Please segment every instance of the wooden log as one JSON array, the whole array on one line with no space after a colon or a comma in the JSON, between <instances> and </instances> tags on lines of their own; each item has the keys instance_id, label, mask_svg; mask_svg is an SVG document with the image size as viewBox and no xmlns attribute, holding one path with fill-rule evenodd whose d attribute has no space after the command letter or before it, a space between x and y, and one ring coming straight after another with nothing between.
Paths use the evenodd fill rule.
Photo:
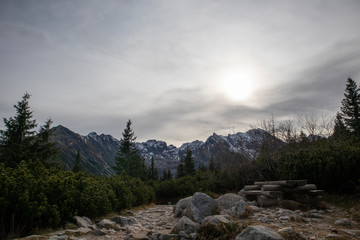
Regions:
<instances>
[{"instance_id":1,"label":"wooden log","mask_svg":"<svg viewBox=\"0 0 360 240\"><path fill-rule=\"evenodd\" d=\"M262 191L258 190L251 190L247 191L244 191L243 194L248 195L261 195L262 193Z\"/></svg>"},{"instance_id":2,"label":"wooden log","mask_svg":"<svg viewBox=\"0 0 360 240\"><path fill-rule=\"evenodd\" d=\"M280 181L272 181L256 182L253 184L258 185L278 185L290 187L302 186L307 184L307 180L284 180Z\"/></svg>"},{"instance_id":3,"label":"wooden log","mask_svg":"<svg viewBox=\"0 0 360 240\"><path fill-rule=\"evenodd\" d=\"M283 198L284 193L280 191L262 191L262 195L266 196L270 198L275 198L280 201L284 199Z\"/></svg>"},{"instance_id":4,"label":"wooden log","mask_svg":"<svg viewBox=\"0 0 360 240\"><path fill-rule=\"evenodd\" d=\"M261 186L259 185L245 185L243 189L246 190L261 190Z\"/></svg>"},{"instance_id":5,"label":"wooden log","mask_svg":"<svg viewBox=\"0 0 360 240\"><path fill-rule=\"evenodd\" d=\"M262 185L261 190L264 191L280 191L288 193L291 193L304 192L312 190L316 190L317 188L315 184L306 184L306 185L295 187L289 187L278 185Z\"/></svg>"},{"instance_id":6,"label":"wooden log","mask_svg":"<svg viewBox=\"0 0 360 240\"><path fill-rule=\"evenodd\" d=\"M275 205L279 203L279 200L274 198L270 198L266 196L262 195L258 195L260 196L257 196L257 200L258 204L262 207L266 207Z\"/></svg>"}]
</instances>

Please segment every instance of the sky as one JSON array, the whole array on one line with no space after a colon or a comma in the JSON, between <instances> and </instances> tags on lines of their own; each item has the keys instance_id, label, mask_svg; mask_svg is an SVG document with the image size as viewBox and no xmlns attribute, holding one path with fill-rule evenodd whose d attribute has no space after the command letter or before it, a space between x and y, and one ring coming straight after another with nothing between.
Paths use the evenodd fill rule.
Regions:
<instances>
[{"instance_id":1,"label":"sky","mask_svg":"<svg viewBox=\"0 0 360 240\"><path fill-rule=\"evenodd\" d=\"M322 113L333 116L339 111L347 78L351 76L358 84L360 80L360 0L315 0L311 1L293 0L248 0L135 0L131 1L111 0L63 0L0 0L0 119L8 118L16 114L13 106L27 92L31 95L30 104L34 117L41 126L50 116L55 125L62 125L84 136L91 132L104 133L120 138L128 119L132 119L132 126L138 141L155 139L179 146L183 143L198 139L203 141L214 132L225 135L236 132L243 132L272 114L278 120L293 119L299 114Z\"/></svg>"}]
</instances>

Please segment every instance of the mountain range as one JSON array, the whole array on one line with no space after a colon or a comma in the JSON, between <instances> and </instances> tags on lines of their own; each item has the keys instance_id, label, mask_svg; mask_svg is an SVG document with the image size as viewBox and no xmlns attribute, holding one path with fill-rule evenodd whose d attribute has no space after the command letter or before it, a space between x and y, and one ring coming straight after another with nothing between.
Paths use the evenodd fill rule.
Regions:
<instances>
[{"instance_id":1,"label":"mountain range","mask_svg":"<svg viewBox=\"0 0 360 240\"><path fill-rule=\"evenodd\" d=\"M156 167L161 174L164 169L169 169L174 174L179 163L185 156L187 149L191 149L196 167L202 166L207 166L212 158L222 166L226 166L226 154L236 155L237 158L254 159L258 153L264 140L271 136L262 129L253 129L243 133L239 132L225 136L219 135L215 133L207 138L205 142L197 140L189 143L185 143L179 148L173 145L167 145L166 141L150 140L136 144L140 154L145 158L145 164L149 165L152 157L154 157ZM82 168L92 174L99 175L111 175L115 173L112 168L115 164L115 157L120 141L110 135L100 134L92 132L85 136L78 134L61 125L53 128L53 134L52 139L60 150L60 155L59 159L66 169L72 169L76 157L77 151L80 151Z\"/></svg>"}]
</instances>

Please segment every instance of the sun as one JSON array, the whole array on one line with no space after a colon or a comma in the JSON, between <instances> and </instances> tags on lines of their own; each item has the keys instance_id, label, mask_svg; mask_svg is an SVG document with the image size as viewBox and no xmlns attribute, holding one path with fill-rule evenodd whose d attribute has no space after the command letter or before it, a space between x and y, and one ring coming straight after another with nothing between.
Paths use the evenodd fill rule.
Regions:
<instances>
[{"instance_id":1,"label":"sun","mask_svg":"<svg viewBox=\"0 0 360 240\"><path fill-rule=\"evenodd\" d=\"M226 97L233 101L240 102L247 100L251 95L253 91L252 79L250 75L248 74L238 72L234 71L229 71L231 72L224 73L222 77L221 78L222 86L222 90Z\"/></svg>"}]
</instances>

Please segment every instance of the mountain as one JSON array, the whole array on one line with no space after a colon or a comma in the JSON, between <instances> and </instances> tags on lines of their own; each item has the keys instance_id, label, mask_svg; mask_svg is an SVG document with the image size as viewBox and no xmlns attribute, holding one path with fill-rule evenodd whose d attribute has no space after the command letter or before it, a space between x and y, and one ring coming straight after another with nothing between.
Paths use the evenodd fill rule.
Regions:
<instances>
[{"instance_id":1,"label":"mountain","mask_svg":"<svg viewBox=\"0 0 360 240\"><path fill-rule=\"evenodd\" d=\"M153 156L160 174L164 169L170 169L174 175L180 160L185 156L187 149L192 151L196 168L201 165L208 166L212 157L223 167L233 164L229 162L229 155L237 157L234 159L254 159L257 155L264 140L271 137L268 133L260 129L253 129L243 133L230 134L227 136L222 136L215 133L208 138L205 142L197 140L190 143L184 143L179 149L173 145L167 145L165 141L151 140L140 143L136 143L140 153L144 158L148 166ZM114 160L120 141L109 135L103 134L99 135L93 132L86 136L82 136L68 129L60 125L53 128L53 135L52 139L61 150L60 159L67 169L72 169L78 149L82 155L81 166L89 172L98 175L111 175L115 173L112 168L115 164ZM280 145L280 140L276 139Z\"/></svg>"}]
</instances>

